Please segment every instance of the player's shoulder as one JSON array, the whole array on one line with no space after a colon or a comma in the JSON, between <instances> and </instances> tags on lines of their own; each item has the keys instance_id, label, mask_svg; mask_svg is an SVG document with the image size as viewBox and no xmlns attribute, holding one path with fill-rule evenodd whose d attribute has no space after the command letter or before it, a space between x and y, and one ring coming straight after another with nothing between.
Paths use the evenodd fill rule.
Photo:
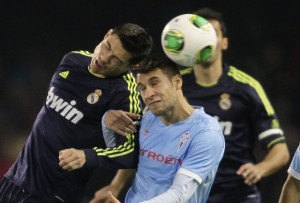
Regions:
<instances>
[{"instance_id":1,"label":"player's shoulder","mask_svg":"<svg viewBox=\"0 0 300 203\"><path fill-rule=\"evenodd\" d=\"M67 64L71 65L76 64L84 64L89 63L90 59L91 60L92 55L93 54L88 51L81 50L79 51L72 51L65 54L63 58L61 63L63 64Z\"/></svg>"},{"instance_id":2,"label":"player's shoulder","mask_svg":"<svg viewBox=\"0 0 300 203\"><path fill-rule=\"evenodd\" d=\"M230 65L229 67L228 65L227 75L232 78L234 78L232 79L238 83L249 85L256 85L261 83L257 80L257 79L245 72L234 66Z\"/></svg>"},{"instance_id":3,"label":"player's shoulder","mask_svg":"<svg viewBox=\"0 0 300 203\"><path fill-rule=\"evenodd\" d=\"M179 67L179 69L181 76L185 77L189 76L193 74L193 67Z\"/></svg>"},{"instance_id":4,"label":"player's shoulder","mask_svg":"<svg viewBox=\"0 0 300 203\"><path fill-rule=\"evenodd\" d=\"M247 73L233 66L228 66L227 74L229 78L231 78L238 89L247 94L251 94L255 93L264 92L263 87L259 81L255 78Z\"/></svg>"},{"instance_id":5,"label":"player's shoulder","mask_svg":"<svg viewBox=\"0 0 300 203\"><path fill-rule=\"evenodd\" d=\"M204 108L203 107L199 107L198 109L197 107L194 113L192 118L194 123L193 127L198 130L202 130L207 131L214 130L219 131L220 129L221 131L220 126L216 119L211 116L205 112Z\"/></svg>"},{"instance_id":6,"label":"player's shoulder","mask_svg":"<svg viewBox=\"0 0 300 203\"><path fill-rule=\"evenodd\" d=\"M225 144L224 136L220 127L220 125L216 119L206 113L205 112L203 108L199 108L201 109L196 109L194 113L193 124L191 128L191 132L194 136L196 142L201 142L205 141L208 145L222 147L220 148L224 148Z\"/></svg>"}]
</instances>

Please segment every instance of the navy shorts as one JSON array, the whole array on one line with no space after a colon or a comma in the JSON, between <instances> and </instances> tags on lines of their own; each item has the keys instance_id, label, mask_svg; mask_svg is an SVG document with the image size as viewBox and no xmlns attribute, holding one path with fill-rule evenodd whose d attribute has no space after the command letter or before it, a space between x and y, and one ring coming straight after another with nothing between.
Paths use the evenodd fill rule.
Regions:
<instances>
[{"instance_id":1,"label":"navy shorts","mask_svg":"<svg viewBox=\"0 0 300 203\"><path fill-rule=\"evenodd\" d=\"M207 203L223 203L227 202L234 203L261 203L261 196L259 192L255 192L257 193L250 194L243 196L242 196L239 194L234 195L230 197L226 196L220 196L216 195L213 197L209 197Z\"/></svg>"},{"instance_id":2,"label":"navy shorts","mask_svg":"<svg viewBox=\"0 0 300 203\"><path fill-rule=\"evenodd\" d=\"M42 203L40 202L47 203L58 203L67 202L65 201L59 197L55 196L54 197L50 196L46 197L37 197L29 193L23 188L19 186L13 182L4 177L1 181L0 184L0 202L3 203Z\"/></svg>"}]
</instances>

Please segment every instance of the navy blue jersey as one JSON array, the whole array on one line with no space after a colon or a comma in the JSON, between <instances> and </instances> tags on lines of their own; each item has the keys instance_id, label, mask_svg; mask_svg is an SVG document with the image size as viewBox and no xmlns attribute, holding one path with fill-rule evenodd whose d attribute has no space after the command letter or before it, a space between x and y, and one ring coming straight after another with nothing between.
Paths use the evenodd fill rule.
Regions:
<instances>
[{"instance_id":1,"label":"navy blue jersey","mask_svg":"<svg viewBox=\"0 0 300 203\"><path fill-rule=\"evenodd\" d=\"M232 192L238 195L238 191L243 191L246 193L254 189L244 184L243 178L235 173L241 165L250 162L255 164L255 158L253 152L257 139L265 149L269 149L276 144L285 141L273 108L259 82L245 73L232 66L223 65L223 73L217 84L210 86L202 86L197 83L193 72L193 68L188 68L181 71L183 78L183 92L190 104L204 107L206 113L216 118L219 122L224 134L226 146L224 156L219 166L219 168L211 194ZM225 188L230 188L229 192Z\"/></svg>"},{"instance_id":2,"label":"navy blue jersey","mask_svg":"<svg viewBox=\"0 0 300 203\"><path fill-rule=\"evenodd\" d=\"M28 190L29 193L39 195L50 195L54 194L67 195L76 195L84 193L84 187L88 180L92 170L88 167L70 172L66 171L59 167L58 155L60 150L68 148L85 149L91 148L86 158L88 159L86 165L89 164L89 155L115 158L119 160L113 166L117 168L124 168L136 165L136 159L131 162L125 159L118 159L121 156L125 156L133 154L134 145L133 140L133 135L127 134L127 139L120 136L120 142L124 144L117 148L104 150L100 153L96 151L100 148L106 148L102 134L101 119L104 113L111 109L118 109L135 113L140 113L141 109L139 98L134 77L132 73L127 73L119 77L109 78L102 78L94 74L89 71L89 65L91 61L91 55L89 52L82 51L78 52L72 52L65 55L54 75L50 84L46 101L36 119L33 128L23 149L14 164L5 176L12 181ZM107 158L103 158L100 167L111 167L109 161L107 166L105 165Z\"/></svg>"}]
</instances>

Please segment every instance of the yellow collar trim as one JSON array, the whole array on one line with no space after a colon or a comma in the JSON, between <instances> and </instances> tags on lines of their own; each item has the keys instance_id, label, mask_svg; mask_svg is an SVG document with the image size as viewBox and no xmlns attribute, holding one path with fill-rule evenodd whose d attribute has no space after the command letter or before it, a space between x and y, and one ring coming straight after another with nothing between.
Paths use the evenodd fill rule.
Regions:
<instances>
[{"instance_id":1,"label":"yellow collar trim","mask_svg":"<svg viewBox=\"0 0 300 203\"><path fill-rule=\"evenodd\" d=\"M215 85L219 82L217 81L210 83L201 83L197 82L198 85L205 87L210 87Z\"/></svg>"},{"instance_id":2,"label":"yellow collar trim","mask_svg":"<svg viewBox=\"0 0 300 203\"><path fill-rule=\"evenodd\" d=\"M90 66L88 66L88 71L95 76L101 78L105 78L105 76L101 74L93 73L91 70Z\"/></svg>"}]
</instances>

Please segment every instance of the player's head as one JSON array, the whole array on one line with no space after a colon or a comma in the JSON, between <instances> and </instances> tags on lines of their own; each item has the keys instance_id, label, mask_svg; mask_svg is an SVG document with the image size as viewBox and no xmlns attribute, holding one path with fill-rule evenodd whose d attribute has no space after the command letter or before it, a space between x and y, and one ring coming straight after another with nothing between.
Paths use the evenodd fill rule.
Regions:
<instances>
[{"instance_id":1,"label":"player's head","mask_svg":"<svg viewBox=\"0 0 300 203\"><path fill-rule=\"evenodd\" d=\"M145 29L138 25L130 23L126 23L109 30L100 43L94 50L94 55L90 67L93 73L101 74L106 77L111 77L119 75L131 69L134 65L138 63L150 53L153 45L152 39Z\"/></svg>"},{"instance_id":2,"label":"player's head","mask_svg":"<svg viewBox=\"0 0 300 203\"><path fill-rule=\"evenodd\" d=\"M138 66L135 71L138 85L143 100L147 107L152 111L154 115L158 116L162 116L167 112L175 108L175 107L178 102L180 97L183 97L181 88L182 86L182 79L176 64L165 56L157 55L153 55L144 59Z\"/></svg>"},{"instance_id":3,"label":"player's head","mask_svg":"<svg viewBox=\"0 0 300 203\"><path fill-rule=\"evenodd\" d=\"M219 22L220 26L220 30L222 34L223 37L227 37L227 30L223 17L222 13L219 12L210 8L206 7L205 8L201 8L195 11L194 10L194 14L198 15L205 18L206 19L210 21L214 20L215 21Z\"/></svg>"},{"instance_id":4,"label":"player's head","mask_svg":"<svg viewBox=\"0 0 300 203\"><path fill-rule=\"evenodd\" d=\"M217 40L217 45L215 53L210 59L205 62L208 63L208 64L214 62L220 55L222 51L227 49L228 47L227 29L226 28L225 22L224 22L222 13L219 12L210 8L201 8L193 12L195 14L203 17L209 21L215 29L215 30L217 34L218 42Z\"/></svg>"},{"instance_id":5,"label":"player's head","mask_svg":"<svg viewBox=\"0 0 300 203\"><path fill-rule=\"evenodd\" d=\"M129 61L130 64L136 64L138 63L150 53L153 45L152 39L145 29L140 26L136 24L128 23L127 23L120 26L115 27L112 32L112 34L116 34L120 38L122 45L125 50L131 54L131 57Z\"/></svg>"}]
</instances>

